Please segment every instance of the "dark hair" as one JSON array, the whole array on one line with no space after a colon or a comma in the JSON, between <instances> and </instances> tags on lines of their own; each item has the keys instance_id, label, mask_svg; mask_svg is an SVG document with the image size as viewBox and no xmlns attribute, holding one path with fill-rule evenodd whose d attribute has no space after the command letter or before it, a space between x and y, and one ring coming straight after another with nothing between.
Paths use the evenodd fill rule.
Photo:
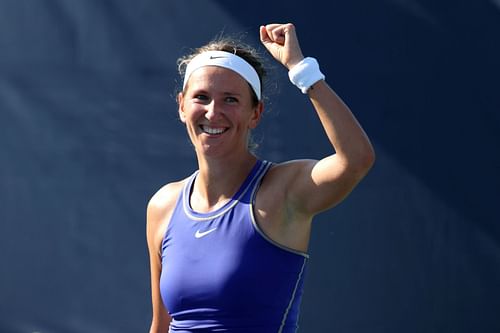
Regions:
<instances>
[{"instance_id":1,"label":"dark hair","mask_svg":"<svg viewBox=\"0 0 500 333\"><path fill-rule=\"evenodd\" d=\"M252 66L258 74L261 85L261 96L264 78L266 77L266 70L264 66L264 60L257 50L253 47L233 37L219 36L205 45L195 49L189 54L177 59L178 71L182 79L183 79L187 65L197 55L207 51L223 51L232 53L242 58ZM249 85L252 97L252 102L255 107L259 102L255 93Z\"/></svg>"}]
</instances>

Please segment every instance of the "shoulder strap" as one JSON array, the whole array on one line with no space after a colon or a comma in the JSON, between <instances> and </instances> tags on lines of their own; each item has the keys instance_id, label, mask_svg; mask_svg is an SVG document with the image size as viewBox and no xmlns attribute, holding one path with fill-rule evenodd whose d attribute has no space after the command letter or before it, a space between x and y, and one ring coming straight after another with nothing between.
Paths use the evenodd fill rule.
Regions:
<instances>
[{"instance_id":1,"label":"shoulder strap","mask_svg":"<svg viewBox=\"0 0 500 333\"><path fill-rule=\"evenodd\" d=\"M263 178L269 169L272 165L272 163L265 161L260 161L260 164L250 182L247 189L246 194L242 197L241 201L248 203L253 203L257 191L261 183Z\"/></svg>"}]
</instances>

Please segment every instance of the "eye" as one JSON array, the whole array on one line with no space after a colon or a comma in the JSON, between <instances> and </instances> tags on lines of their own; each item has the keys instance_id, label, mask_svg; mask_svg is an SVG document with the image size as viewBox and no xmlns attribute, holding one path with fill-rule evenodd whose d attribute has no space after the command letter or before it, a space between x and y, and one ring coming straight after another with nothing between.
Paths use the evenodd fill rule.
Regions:
<instances>
[{"instance_id":1,"label":"eye","mask_svg":"<svg viewBox=\"0 0 500 333\"><path fill-rule=\"evenodd\" d=\"M229 96L225 98L225 102L230 104L234 104L239 102L237 98L235 97Z\"/></svg>"},{"instance_id":2,"label":"eye","mask_svg":"<svg viewBox=\"0 0 500 333\"><path fill-rule=\"evenodd\" d=\"M202 94L194 94L193 97L194 102L201 103L206 103L210 100L209 99L208 95Z\"/></svg>"},{"instance_id":3,"label":"eye","mask_svg":"<svg viewBox=\"0 0 500 333\"><path fill-rule=\"evenodd\" d=\"M202 94L197 94L193 96L195 97L193 98L200 100L208 100L208 97L206 95Z\"/></svg>"}]
</instances>

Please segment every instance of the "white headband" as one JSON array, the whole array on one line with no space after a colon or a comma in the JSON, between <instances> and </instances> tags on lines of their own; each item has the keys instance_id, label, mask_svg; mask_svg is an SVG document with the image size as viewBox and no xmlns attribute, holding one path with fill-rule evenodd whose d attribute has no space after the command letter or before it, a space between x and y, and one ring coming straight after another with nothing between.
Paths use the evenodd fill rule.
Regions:
<instances>
[{"instance_id":1,"label":"white headband","mask_svg":"<svg viewBox=\"0 0 500 333\"><path fill-rule=\"evenodd\" d=\"M255 70L250 64L240 57L231 53L223 51L206 51L194 57L189 63L186 68L183 85L184 90L190 76L195 70L205 66L216 66L229 69L237 73L245 79L251 86L259 101L261 100L261 88L259 76Z\"/></svg>"}]
</instances>

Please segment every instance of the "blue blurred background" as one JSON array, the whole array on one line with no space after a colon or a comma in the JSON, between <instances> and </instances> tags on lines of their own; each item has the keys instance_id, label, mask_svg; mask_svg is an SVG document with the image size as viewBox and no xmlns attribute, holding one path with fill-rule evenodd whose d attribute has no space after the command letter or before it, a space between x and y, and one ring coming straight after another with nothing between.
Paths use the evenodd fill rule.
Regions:
<instances>
[{"instance_id":1,"label":"blue blurred background","mask_svg":"<svg viewBox=\"0 0 500 333\"><path fill-rule=\"evenodd\" d=\"M273 22L295 22L304 53L318 58L329 83L349 104L371 138L377 153L377 163L368 176L340 206L316 217L310 249L311 258L306 283L299 332L371 333L406 332L500 332L500 176L500 38L500 1L365 0L300 3L296 2L203 0L86 0L0 0L0 333L71 333L148 332L151 315L148 258L145 237L145 207L150 196L165 183L185 177L198 167L182 123L177 118L174 94L179 85L175 59L219 34L243 33L247 42L258 47L258 25ZM257 133L260 157L277 162L304 157L321 158L331 150L308 100L288 82L285 70L268 59L273 68L269 82L266 115Z\"/></svg>"}]
</instances>

